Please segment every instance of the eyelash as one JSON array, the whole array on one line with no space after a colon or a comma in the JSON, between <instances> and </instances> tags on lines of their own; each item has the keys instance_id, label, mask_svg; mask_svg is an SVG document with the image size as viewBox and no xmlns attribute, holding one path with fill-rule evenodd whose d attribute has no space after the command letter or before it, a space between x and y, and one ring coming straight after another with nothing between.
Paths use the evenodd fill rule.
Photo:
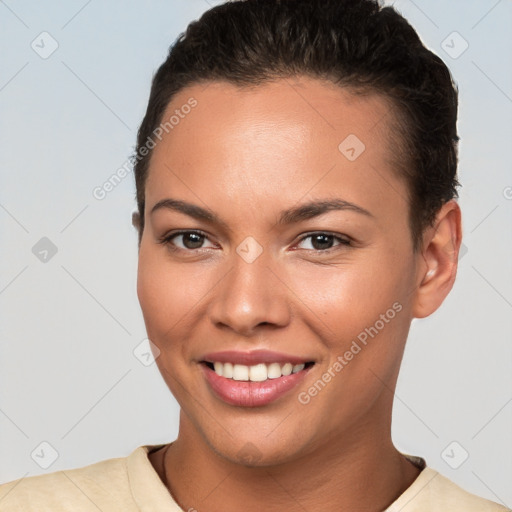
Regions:
<instances>
[{"instance_id":1,"label":"eyelash","mask_svg":"<svg viewBox=\"0 0 512 512\"><path fill-rule=\"evenodd\" d=\"M332 237L339 242L339 244L324 250L307 249L305 250L321 253L329 253L335 250L341 246L349 248L353 246L350 240L336 235L329 232L318 231L305 234L297 243L299 244L308 238L310 238L316 235L326 235ZM208 240L208 235L200 230L181 230L165 235L159 239L158 244L167 244L174 251L192 252L196 250L200 250L205 248L189 249L183 249L171 243L172 239L180 235L193 233L204 237Z\"/></svg>"}]
</instances>

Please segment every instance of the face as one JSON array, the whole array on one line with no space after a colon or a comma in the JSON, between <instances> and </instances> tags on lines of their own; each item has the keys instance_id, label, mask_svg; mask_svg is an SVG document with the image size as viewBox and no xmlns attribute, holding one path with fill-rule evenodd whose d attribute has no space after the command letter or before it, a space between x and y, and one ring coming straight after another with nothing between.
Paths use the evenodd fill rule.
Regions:
<instances>
[{"instance_id":1,"label":"face","mask_svg":"<svg viewBox=\"0 0 512 512\"><path fill-rule=\"evenodd\" d=\"M376 96L356 96L336 86L307 78L279 81L249 89L218 82L187 87L174 97L163 119L167 120L178 109L181 117L154 148L146 188L145 226L139 252L138 294L149 338L160 351L156 361L165 381L181 406L180 433L232 461L264 465L293 460L337 443L364 442L389 426L394 386L410 324L418 274L418 258L413 251L408 221L407 188L394 171L392 145L387 137L392 113L384 99ZM192 108L183 108L192 97L198 103Z\"/></svg>"}]
</instances>

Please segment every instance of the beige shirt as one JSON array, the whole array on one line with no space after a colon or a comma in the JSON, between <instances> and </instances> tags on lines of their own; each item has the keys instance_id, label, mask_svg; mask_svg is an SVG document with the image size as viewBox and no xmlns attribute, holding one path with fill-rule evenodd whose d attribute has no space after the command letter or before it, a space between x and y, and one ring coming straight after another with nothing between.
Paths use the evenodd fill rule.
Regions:
<instances>
[{"instance_id":1,"label":"beige shirt","mask_svg":"<svg viewBox=\"0 0 512 512\"><path fill-rule=\"evenodd\" d=\"M159 477L148 458L148 453L165 445L145 445L137 448L128 457L107 459L84 467L22 478L0 485L0 512L51 512L184 512L176 503ZM404 454L407 458L424 469L411 486L392 504L384 512L505 512L507 508L469 493L426 465L424 459Z\"/></svg>"}]
</instances>

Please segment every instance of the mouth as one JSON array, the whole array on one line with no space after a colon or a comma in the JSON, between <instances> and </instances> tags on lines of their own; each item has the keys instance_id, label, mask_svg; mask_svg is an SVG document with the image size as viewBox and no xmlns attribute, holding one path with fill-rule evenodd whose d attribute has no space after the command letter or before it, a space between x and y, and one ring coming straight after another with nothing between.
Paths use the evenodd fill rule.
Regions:
<instances>
[{"instance_id":1,"label":"mouth","mask_svg":"<svg viewBox=\"0 0 512 512\"><path fill-rule=\"evenodd\" d=\"M205 360L200 362L216 373L217 376L236 381L255 382L263 382L298 373L311 368L315 363L311 361L298 364L294 364L290 362L280 363L276 362L268 363L260 363L253 365L246 365L229 362L215 361L207 361Z\"/></svg>"},{"instance_id":2,"label":"mouth","mask_svg":"<svg viewBox=\"0 0 512 512\"><path fill-rule=\"evenodd\" d=\"M291 391L302 383L315 364L312 360L301 363L282 362L258 363L251 366L238 363L202 360L199 365L211 393L226 404L246 408L263 407L282 398L291 397Z\"/></svg>"}]
</instances>

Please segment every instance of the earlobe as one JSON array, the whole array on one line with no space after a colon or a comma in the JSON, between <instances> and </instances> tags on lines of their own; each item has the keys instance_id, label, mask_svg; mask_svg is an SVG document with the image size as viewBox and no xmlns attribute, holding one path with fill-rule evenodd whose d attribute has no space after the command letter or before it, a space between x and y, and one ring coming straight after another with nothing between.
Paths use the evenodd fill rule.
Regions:
<instances>
[{"instance_id":1,"label":"earlobe","mask_svg":"<svg viewBox=\"0 0 512 512\"><path fill-rule=\"evenodd\" d=\"M455 280L458 263L458 255L462 239L461 216L460 208L455 200L450 200L440 208L433 226L425 231L422 251L417 257L421 259L418 264L417 282L418 282L413 309L413 317L422 318L428 316L438 309L452 288Z\"/></svg>"}]
</instances>

